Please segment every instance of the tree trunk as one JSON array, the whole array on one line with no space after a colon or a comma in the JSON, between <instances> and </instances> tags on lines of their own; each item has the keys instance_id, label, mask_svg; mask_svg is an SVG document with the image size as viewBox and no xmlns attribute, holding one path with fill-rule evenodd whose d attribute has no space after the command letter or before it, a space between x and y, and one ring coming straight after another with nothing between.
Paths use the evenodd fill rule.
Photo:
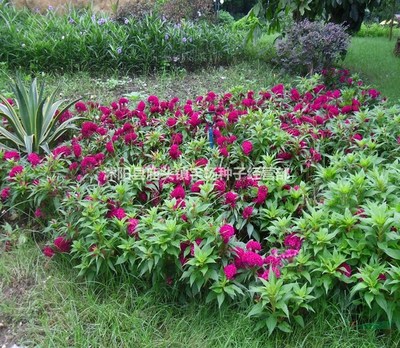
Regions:
<instances>
[{"instance_id":1,"label":"tree trunk","mask_svg":"<svg viewBox=\"0 0 400 348\"><path fill-rule=\"evenodd\" d=\"M397 43L396 41L394 52L395 56L400 57L400 36L397 40Z\"/></svg>"},{"instance_id":2,"label":"tree trunk","mask_svg":"<svg viewBox=\"0 0 400 348\"><path fill-rule=\"evenodd\" d=\"M396 8L396 0L391 0L393 1L391 17L390 30L389 35L389 39L391 42L393 35L393 31L394 23Z\"/></svg>"}]
</instances>

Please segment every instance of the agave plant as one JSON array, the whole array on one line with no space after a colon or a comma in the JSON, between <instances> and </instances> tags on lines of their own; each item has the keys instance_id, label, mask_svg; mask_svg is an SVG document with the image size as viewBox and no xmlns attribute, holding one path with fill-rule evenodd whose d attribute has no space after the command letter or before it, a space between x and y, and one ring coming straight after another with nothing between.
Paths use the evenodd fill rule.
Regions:
<instances>
[{"instance_id":1,"label":"agave plant","mask_svg":"<svg viewBox=\"0 0 400 348\"><path fill-rule=\"evenodd\" d=\"M16 80L11 86L15 99L15 106L11 105L5 97L0 94L0 115L6 119L7 123L0 124L0 147L9 148L15 148L28 154L34 152L39 153L44 151L49 153L52 147L63 134L71 129L76 129L74 123L79 117L73 117L60 124L57 122L61 115L73 105L78 99L68 104L60 109L65 100L57 100L58 88L47 97L44 93L44 82L38 86L36 78L33 80L29 88L26 88L20 76L17 76Z\"/></svg>"}]
</instances>

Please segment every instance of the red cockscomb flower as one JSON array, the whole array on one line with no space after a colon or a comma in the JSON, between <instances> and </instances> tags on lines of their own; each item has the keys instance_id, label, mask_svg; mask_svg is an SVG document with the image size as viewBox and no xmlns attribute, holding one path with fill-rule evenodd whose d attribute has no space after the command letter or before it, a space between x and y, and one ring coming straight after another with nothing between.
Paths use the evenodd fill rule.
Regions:
<instances>
[{"instance_id":1,"label":"red cockscomb flower","mask_svg":"<svg viewBox=\"0 0 400 348\"><path fill-rule=\"evenodd\" d=\"M351 266L350 265L346 263L343 263L338 267L338 271L347 277L350 277L352 272Z\"/></svg>"},{"instance_id":2,"label":"red cockscomb flower","mask_svg":"<svg viewBox=\"0 0 400 348\"><path fill-rule=\"evenodd\" d=\"M4 201L10 196L11 187L7 187L3 189L0 194L0 198Z\"/></svg>"},{"instance_id":3,"label":"red cockscomb flower","mask_svg":"<svg viewBox=\"0 0 400 348\"><path fill-rule=\"evenodd\" d=\"M54 240L54 245L56 248L56 250L62 253L68 253L71 249L72 241L65 238L66 237L60 236Z\"/></svg>"},{"instance_id":4,"label":"red cockscomb flower","mask_svg":"<svg viewBox=\"0 0 400 348\"><path fill-rule=\"evenodd\" d=\"M74 154L75 157L78 158L81 156L82 153L82 149L80 145L81 144L75 143L72 146L72 150Z\"/></svg>"},{"instance_id":5,"label":"red cockscomb flower","mask_svg":"<svg viewBox=\"0 0 400 348\"><path fill-rule=\"evenodd\" d=\"M238 198L238 194L232 191L225 193L225 204L230 205L233 209L236 205L236 202Z\"/></svg>"},{"instance_id":6,"label":"red cockscomb flower","mask_svg":"<svg viewBox=\"0 0 400 348\"><path fill-rule=\"evenodd\" d=\"M185 198L185 191L182 186L179 185L171 192L170 197L173 198L177 199L181 199Z\"/></svg>"},{"instance_id":7,"label":"red cockscomb flower","mask_svg":"<svg viewBox=\"0 0 400 348\"><path fill-rule=\"evenodd\" d=\"M225 275L228 280L233 280L235 278L237 271L237 269L235 265L234 264L230 264L226 266L225 266L223 270Z\"/></svg>"},{"instance_id":8,"label":"red cockscomb flower","mask_svg":"<svg viewBox=\"0 0 400 348\"><path fill-rule=\"evenodd\" d=\"M127 231L127 232L129 236L133 236L137 234L136 230L139 223L139 220L137 219L133 219L133 218L128 220Z\"/></svg>"},{"instance_id":9,"label":"red cockscomb flower","mask_svg":"<svg viewBox=\"0 0 400 348\"><path fill-rule=\"evenodd\" d=\"M124 219L126 216L125 210L122 208L114 208L109 212L109 216L110 218L114 218L114 217L120 220Z\"/></svg>"},{"instance_id":10,"label":"red cockscomb flower","mask_svg":"<svg viewBox=\"0 0 400 348\"><path fill-rule=\"evenodd\" d=\"M252 240L250 240L246 245L246 249L250 251L257 252L255 251L260 251L261 249L262 248L260 243L256 241Z\"/></svg>"},{"instance_id":11,"label":"red cockscomb flower","mask_svg":"<svg viewBox=\"0 0 400 348\"><path fill-rule=\"evenodd\" d=\"M219 230L219 232L221 236L224 243L228 243L230 239L234 236L235 232L235 230L233 226L228 224L224 224Z\"/></svg>"},{"instance_id":12,"label":"red cockscomb flower","mask_svg":"<svg viewBox=\"0 0 400 348\"><path fill-rule=\"evenodd\" d=\"M9 178L14 178L14 177L22 172L24 168L22 167L24 166L14 166L9 173Z\"/></svg>"},{"instance_id":13,"label":"red cockscomb flower","mask_svg":"<svg viewBox=\"0 0 400 348\"><path fill-rule=\"evenodd\" d=\"M105 172L102 171L98 173L98 183L101 187L102 186L107 182L107 177Z\"/></svg>"},{"instance_id":14,"label":"red cockscomb flower","mask_svg":"<svg viewBox=\"0 0 400 348\"><path fill-rule=\"evenodd\" d=\"M54 256L55 252L51 246L45 246L42 251L45 256L51 258Z\"/></svg>"},{"instance_id":15,"label":"red cockscomb flower","mask_svg":"<svg viewBox=\"0 0 400 348\"><path fill-rule=\"evenodd\" d=\"M75 105L75 109L79 112L83 112L87 111L87 107L86 107L85 103L81 102L77 102Z\"/></svg>"},{"instance_id":16,"label":"red cockscomb flower","mask_svg":"<svg viewBox=\"0 0 400 348\"><path fill-rule=\"evenodd\" d=\"M175 144L174 144L170 147L169 152L169 154L172 159L177 159L181 156L182 152L179 150L179 146Z\"/></svg>"},{"instance_id":17,"label":"red cockscomb flower","mask_svg":"<svg viewBox=\"0 0 400 348\"><path fill-rule=\"evenodd\" d=\"M41 159L39 155L35 153L31 153L27 156L27 160L31 163L31 165L34 167L38 165L41 161Z\"/></svg>"},{"instance_id":18,"label":"red cockscomb flower","mask_svg":"<svg viewBox=\"0 0 400 348\"><path fill-rule=\"evenodd\" d=\"M254 208L252 206L248 206L246 207L245 207L243 211L242 216L245 219L249 219L252 215Z\"/></svg>"},{"instance_id":19,"label":"red cockscomb flower","mask_svg":"<svg viewBox=\"0 0 400 348\"><path fill-rule=\"evenodd\" d=\"M18 152L14 151L6 151L4 154L3 159L5 160L9 160L11 159L16 161L20 159L20 156Z\"/></svg>"},{"instance_id":20,"label":"red cockscomb flower","mask_svg":"<svg viewBox=\"0 0 400 348\"><path fill-rule=\"evenodd\" d=\"M244 141L242 144L242 149L243 153L247 156L251 153L253 149L253 145L251 141Z\"/></svg>"},{"instance_id":21,"label":"red cockscomb flower","mask_svg":"<svg viewBox=\"0 0 400 348\"><path fill-rule=\"evenodd\" d=\"M258 189L257 193L257 197L254 200L255 203L260 205L264 203L268 195L268 187L266 186L260 186Z\"/></svg>"}]
</instances>

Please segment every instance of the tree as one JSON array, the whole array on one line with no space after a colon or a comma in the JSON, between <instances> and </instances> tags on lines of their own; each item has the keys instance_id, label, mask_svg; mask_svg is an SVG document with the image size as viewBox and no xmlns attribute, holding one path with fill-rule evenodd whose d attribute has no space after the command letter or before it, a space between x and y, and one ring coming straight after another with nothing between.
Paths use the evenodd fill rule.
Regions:
<instances>
[{"instance_id":1,"label":"tree","mask_svg":"<svg viewBox=\"0 0 400 348\"><path fill-rule=\"evenodd\" d=\"M247 15L250 17L257 17L267 24L269 31L280 30L282 15L292 13L294 21L298 21L304 19L314 20L319 17L327 21L339 24L344 24L348 26L348 31L353 33L359 31L364 18L366 9L370 9L380 4L382 0L258 0L258 2Z\"/></svg>"}]
</instances>

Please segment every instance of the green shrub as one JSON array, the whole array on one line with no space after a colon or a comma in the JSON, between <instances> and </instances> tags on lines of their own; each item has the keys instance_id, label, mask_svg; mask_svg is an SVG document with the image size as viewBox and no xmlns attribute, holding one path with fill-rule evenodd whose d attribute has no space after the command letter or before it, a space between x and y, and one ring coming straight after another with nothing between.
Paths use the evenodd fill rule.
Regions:
<instances>
[{"instance_id":1,"label":"green shrub","mask_svg":"<svg viewBox=\"0 0 400 348\"><path fill-rule=\"evenodd\" d=\"M233 26L235 22L235 20L233 16L228 12L223 10L219 10L217 15L218 17L218 22L224 25L231 26Z\"/></svg>"},{"instance_id":2,"label":"green shrub","mask_svg":"<svg viewBox=\"0 0 400 348\"><path fill-rule=\"evenodd\" d=\"M10 68L21 68L31 71L48 71L69 72L85 70L92 72L122 71L126 73L147 73L176 66L191 69L217 64L227 64L235 60L241 42L240 34L230 31L225 27L202 21L198 23L184 22L177 24L166 22L156 16L146 16L142 19L128 18L121 23L108 18L86 12L72 12L68 15L58 16L51 12L43 15L17 11L10 8L4 13L8 24L0 27L0 60L8 63Z\"/></svg>"},{"instance_id":3,"label":"green shrub","mask_svg":"<svg viewBox=\"0 0 400 348\"><path fill-rule=\"evenodd\" d=\"M390 27L388 26L381 25L377 23L372 23L374 24L364 24L362 25L360 30L357 34L358 37L389 37L390 29ZM393 34L395 36L393 37L400 36L400 29L395 27L393 30Z\"/></svg>"},{"instance_id":4,"label":"green shrub","mask_svg":"<svg viewBox=\"0 0 400 348\"><path fill-rule=\"evenodd\" d=\"M263 34L259 39L254 42L248 42L245 47L245 51L248 56L257 59L271 63L276 61L277 55L276 51L275 42L277 35L269 34Z\"/></svg>"}]
</instances>

